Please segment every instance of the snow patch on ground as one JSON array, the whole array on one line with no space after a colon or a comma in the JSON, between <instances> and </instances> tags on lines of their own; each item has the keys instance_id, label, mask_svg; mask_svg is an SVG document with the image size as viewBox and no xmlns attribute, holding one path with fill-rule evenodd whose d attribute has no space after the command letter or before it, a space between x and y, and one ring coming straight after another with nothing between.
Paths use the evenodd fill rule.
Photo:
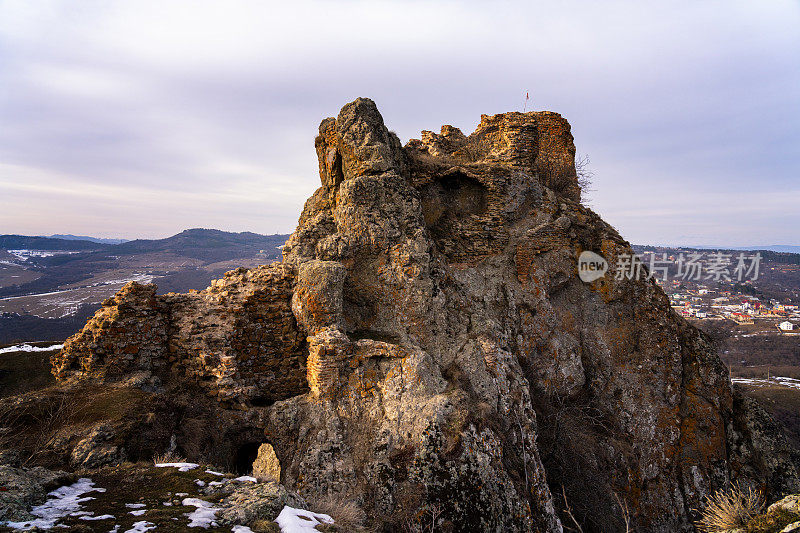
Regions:
<instances>
[{"instance_id":1,"label":"snow patch on ground","mask_svg":"<svg viewBox=\"0 0 800 533\"><path fill-rule=\"evenodd\" d=\"M196 498L186 498L182 501L182 505L187 506L193 506L197 509L187 515L190 520L188 527L199 527L206 528L217 525L214 521L216 514L220 509L209 502Z\"/></svg>"},{"instance_id":2,"label":"snow patch on ground","mask_svg":"<svg viewBox=\"0 0 800 533\"><path fill-rule=\"evenodd\" d=\"M80 519L89 521L102 520L113 519L116 517L115 516L107 514L104 515L94 516L85 515L87 516L81 516Z\"/></svg>"},{"instance_id":3,"label":"snow patch on ground","mask_svg":"<svg viewBox=\"0 0 800 533\"><path fill-rule=\"evenodd\" d=\"M63 348L63 344L54 344L49 346L43 347L32 346L32 345L25 343L0 349L0 354L14 352L38 352L59 350Z\"/></svg>"},{"instance_id":4,"label":"snow patch on ground","mask_svg":"<svg viewBox=\"0 0 800 533\"><path fill-rule=\"evenodd\" d=\"M257 482L257 478L250 476L241 476L233 479L235 480L233 481L246 482L253 482L253 483Z\"/></svg>"},{"instance_id":5,"label":"snow patch on ground","mask_svg":"<svg viewBox=\"0 0 800 533\"><path fill-rule=\"evenodd\" d=\"M285 506L275 521L280 527L282 533L313 533L319 531L314 528L322 523L333 524L334 520L328 515L319 513L315 513L305 510Z\"/></svg>"},{"instance_id":6,"label":"snow patch on ground","mask_svg":"<svg viewBox=\"0 0 800 533\"><path fill-rule=\"evenodd\" d=\"M71 485L61 487L49 493L49 499L41 505L34 507L30 513L37 518L31 521L14 522L10 521L0 522L0 525L4 525L13 529L24 530L29 530L35 527L42 529L52 529L60 519L74 513L80 513L81 503L94 499L90 497L82 497L85 493L94 492L105 492L105 489L94 487L94 483L88 478L81 478ZM86 515L81 518L87 519Z\"/></svg>"},{"instance_id":7,"label":"snow patch on ground","mask_svg":"<svg viewBox=\"0 0 800 533\"><path fill-rule=\"evenodd\" d=\"M240 525L234 525L232 529L232 533L254 533L249 527Z\"/></svg>"},{"instance_id":8,"label":"snow patch on ground","mask_svg":"<svg viewBox=\"0 0 800 533\"><path fill-rule=\"evenodd\" d=\"M224 477L225 475L226 474L215 471L207 469L208 470L205 470L206 473L218 476L222 476Z\"/></svg>"},{"instance_id":9,"label":"snow patch on ground","mask_svg":"<svg viewBox=\"0 0 800 533\"><path fill-rule=\"evenodd\" d=\"M131 511L128 513L134 516L142 516L145 512L146 514L146 509L141 509L137 510Z\"/></svg>"},{"instance_id":10,"label":"snow patch on ground","mask_svg":"<svg viewBox=\"0 0 800 533\"><path fill-rule=\"evenodd\" d=\"M195 463L181 462L177 462L173 463L161 463L155 464L155 467L176 467L181 472L186 472L190 470L198 467L199 465Z\"/></svg>"},{"instance_id":11,"label":"snow patch on ground","mask_svg":"<svg viewBox=\"0 0 800 533\"><path fill-rule=\"evenodd\" d=\"M127 530L123 533L143 533L149 530L155 529L156 525L153 523L145 521L140 521L133 524L133 528Z\"/></svg>"}]
</instances>

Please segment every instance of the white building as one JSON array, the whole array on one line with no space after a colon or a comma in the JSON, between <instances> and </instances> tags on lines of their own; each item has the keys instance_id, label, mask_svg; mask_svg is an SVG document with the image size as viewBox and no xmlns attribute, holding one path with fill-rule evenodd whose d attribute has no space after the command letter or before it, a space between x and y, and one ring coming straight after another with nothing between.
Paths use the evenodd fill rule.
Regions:
<instances>
[{"instance_id":1,"label":"white building","mask_svg":"<svg viewBox=\"0 0 800 533\"><path fill-rule=\"evenodd\" d=\"M778 328L783 331L790 331L794 330L794 326L793 322L785 321L778 324Z\"/></svg>"}]
</instances>

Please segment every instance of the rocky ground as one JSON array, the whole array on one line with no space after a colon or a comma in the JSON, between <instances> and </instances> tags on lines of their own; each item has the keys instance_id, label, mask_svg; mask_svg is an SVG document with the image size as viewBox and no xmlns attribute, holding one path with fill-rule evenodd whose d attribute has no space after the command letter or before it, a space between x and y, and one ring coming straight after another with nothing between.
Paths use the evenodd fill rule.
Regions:
<instances>
[{"instance_id":1,"label":"rocky ground","mask_svg":"<svg viewBox=\"0 0 800 533\"><path fill-rule=\"evenodd\" d=\"M123 463L119 465L87 470L80 469L70 473L48 471L41 468L17 468L0 465L0 531L58 528L67 531L149 531L181 532L196 527L209 531L242 533L280 532L280 527L275 521L286 507L302 510L309 504L274 481L259 481L252 477L226 474L192 463L169 463L159 466L143 463ZM328 517L320 516L326 531L343 531Z\"/></svg>"}]
</instances>

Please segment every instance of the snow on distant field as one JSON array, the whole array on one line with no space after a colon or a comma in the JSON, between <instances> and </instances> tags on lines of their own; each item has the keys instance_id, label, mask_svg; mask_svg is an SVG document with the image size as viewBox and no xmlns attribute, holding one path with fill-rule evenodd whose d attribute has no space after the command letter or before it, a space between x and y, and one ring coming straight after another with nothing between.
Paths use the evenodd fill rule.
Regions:
<instances>
[{"instance_id":1,"label":"snow on distant field","mask_svg":"<svg viewBox=\"0 0 800 533\"><path fill-rule=\"evenodd\" d=\"M82 497L85 493L94 492L105 492L105 489L94 487L94 483L88 478L80 478L77 482L67 486L63 486L49 493L47 502L35 507L31 510L31 514L37 518L33 520L20 522L4 521L0 523L13 529L28 530L35 528L48 529L54 528L58 520L69 515L86 513L80 510L83 502L93 499L92 497ZM89 516L84 514L83 519L90 519L84 517Z\"/></svg>"},{"instance_id":2,"label":"snow on distant field","mask_svg":"<svg viewBox=\"0 0 800 533\"><path fill-rule=\"evenodd\" d=\"M0 354L14 352L39 352L59 350L63 348L63 344L55 344L43 347L32 346L31 344L24 344L16 345L0 349Z\"/></svg>"},{"instance_id":3,"label":"snow on distant field","mask_svg":"<svg viewBox=\"0 0 800 533\"><path fill-rule=\"evenodd\" d=\"M735 377L730 379L732 383L735 383L749 385L758 387L769 386L773 386L777 385L800 390L800 380L786 377L771 377L770 379L750 378L741 378Z\"/></svg>"},{"instance_id":4,"label":"snow on distant field","mask_svg":"<svg viewBox=\"0 0 800 533\"><path fill-rule=\"evenodd\" d=\"M54 255L54 253L50 252L34 250L20 249L15 250L6 250L11 254L15 256L22 261L27 261L31 257L50 257Z\"/></svg>"},{"instance_id":5,"label":"snow on distant field","mask_svg":"<svg viewBox=\"0 0 800 533\"><path fill-rule=\"evenodd\" d=\"M116 276L112 279L102 279L78 286L72 286L59 290L21 296L13 296L0 298L0 311L16 313L25 312L43 318L61 318L74 314L83 304L95 304L116 293L122 286L131 281L142 283L149 283L156 278L152 274L137 272L122 277Z\"/></svg>"},{"instance_id":6,"label":"snow on distant field","mask_svg":"<svg viewBox=\"0 0 800 533\"><path fill-rule=\"evenodd\" d=\"M314 513L306 510L294 508L289 506L284 506L281 512L275 520L280 527L282 533L313 533L318 531L314 527L324 522L333 525L334 521L329 515L318 513Z\"/></svg>"},{"instance_id":7,"label":"snow on distant field","mask_svg":"<svg viewBox=\"0 0 800 533\"><path fill-rule=\"evenodd\" d=\"M82 253L78 251L47 251L39 250L18 249L14 250L6 250L11 254L18 258L21 261L26 261L32 257L51 257L57 255L68 255Z\"/></svg>"}]
</instances>

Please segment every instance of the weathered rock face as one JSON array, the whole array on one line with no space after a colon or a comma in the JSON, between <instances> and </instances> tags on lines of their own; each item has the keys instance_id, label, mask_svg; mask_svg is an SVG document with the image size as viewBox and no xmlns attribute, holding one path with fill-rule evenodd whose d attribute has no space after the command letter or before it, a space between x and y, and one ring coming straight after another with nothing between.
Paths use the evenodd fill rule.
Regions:
<instances>
[{"instance_id":1,"label":"weathered rock face","mask_svg":"<svg viewBox=\"0 0 800 533\"><path fill-rule=\"evenodd\" d=\"M650 280L606 277L586 284L577 277L577 256L587 249L603 255L611 264L632 250L616 231L580 203L570 125L555 113L509 113L485 117L469 137L450 125L401 147L370 100L359 98L322 123L316 143L322 186L308 200L280 264L229 273L203 292L155 297L152 288L130 285L100 311L53 361L58 379L111 378L123 371L150 370L166 383L192 379L229 407L248 410L248 419L261 426L277 460L282 484L312 499L330 495L354 502L388 530L413 526L435 515L444 527L459 531L562 531L559 513L566 499L585 531L620 531L624 501L639 532L692 531L693 513L706 495L736 477L776 492L798 489L796 455L776 445L764 450L759 414L737 412L725 371L705 337L672 312L665 294Z\"/></svg>"},{"instance_id":2,"label":"weathered rock face","mask_svg":"<svg viewBox=\"0 0 800 533\"><path fill-rule=\"evenodd\" d=\"M203 291L155 297L156 286L128 283L115 297L108 299L80 333L68 339L64 349L53 358L53 372L59 380L78 378L106 379L117 378L135 371L176 374L203 387L227 406L244 408L244 402L261 404L301 394L308 390L305 374L305 341L290 308L295 269L277 263L252 270L240 269L232 271Z\"/></svg>"},{"instance_id":3,"label":"weathered rock face","mask_svg":"<svg viewBox=\"0 0 800 533\"><path fill-rule=\"evenodd\" d=\"M30 468L17 468L0 463L0 485L3 489L0 493L0 521L20 521L32 520L36 518L28 512L33 506L42 504L46 500L46 496L49 491L67 482L74 481L74 477L65 472L53 472L40 467Z\"/></svg>"}]
</instances>

